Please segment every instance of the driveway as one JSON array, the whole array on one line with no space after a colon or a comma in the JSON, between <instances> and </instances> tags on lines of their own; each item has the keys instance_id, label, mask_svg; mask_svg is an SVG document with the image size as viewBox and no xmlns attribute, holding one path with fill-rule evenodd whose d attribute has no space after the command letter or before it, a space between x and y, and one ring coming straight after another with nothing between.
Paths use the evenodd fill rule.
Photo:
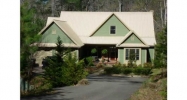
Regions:
<instances>
[{"instance_id":1,"label":"driveway","mask_svg":"<svg viewBox=\"0 0 187 100\"><path fill-rule=\"evenodd\" d=\"M90 75L89 74L88 79L90 83L89 85L81 86L70 86L58 88L55 88L57 92L56 94L43 96L36 97L32 97L21 99L22 100L128 100L129 97L140 88L142 84L147 78L137 77L133 77L115 76L102 76L94 75Z\"/></svg>"}]
</instances>

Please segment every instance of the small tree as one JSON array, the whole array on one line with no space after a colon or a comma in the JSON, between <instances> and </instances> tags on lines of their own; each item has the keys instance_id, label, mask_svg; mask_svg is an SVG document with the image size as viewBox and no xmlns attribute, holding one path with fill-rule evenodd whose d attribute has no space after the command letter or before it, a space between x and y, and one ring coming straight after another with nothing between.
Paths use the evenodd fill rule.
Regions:
<instances>
[{"instance_id":1,"label":"small tree","mask_svg":"<svg viewBox=\"0 0 187 100\"><path fill-rule=\"evenodd\" d=\"M92 54L95 54L97 52L96 48L93 48L91 51Z\"/></svg>"},{"instance_id":2,"label":"small tree","mask_svg":"<svg viewBox=\"0 0 187 100\"><path fill-rule=\"evenodd\" d=\"M56 42L57 47L56 48L57 52L51 59L47 59L48 65L45 69L44 76L52 85L53 87L57 87L65 85L69 85L76 84L79 80L83 78L87 75L83 65L84 63L84 61L82 60L79 61L76 56L76 54L73 55L70 50L65 50L65 48L63 46L62 41L59 36L57 39L57 44Z\"/></svg>"},{"instance_id":3,"label":"small tree","mask_svg":"<svg viewBox=\"0 0 187 100\"><path fill-rule=\"evenodd\" d=\"M162 31L158 33L157 44L155 46L155 55L154 66L158 68L166 68L167 66L167 27L165 27Z\"/></svg>"},{"instance_id":4,"label":"small tree","mask_svg":"<svg viewBox=\"0 0 187 100\"><path fill-rule=\"evenodd\" d=\"M30 79L31 81L33 74L32 76L32 72L34 65L35 62L34 58L34 54L37 50L37 46L32 46L30 45L39 40L40 36L38 35L37 34L41 28L43 26L40 24L41 20L35 16L36 11L34 10L36 9L30 8L28 7L28 3L26 2L22 4L21 3L20 15L21 13L20 24L20 28L21 26L20 33L20 66L20 72L23 83L23 91L26 91L30 86L29 87ZM25 84L26 82L28 83L27 86L27 88Z\"/></svg>"},{"instance_id":5,"label":"small tree","mask_svg":"<svg viewBox=\"0 0 187 100\"><path fill-rule=\"evenodd\" d=\"M106 55L108 51L106 50L108 49L103 49L102 52L103 55Z\"/></svg>"},{"instance_id":6,"label":"small tree","mask_svg":"<svg viewBox=\"0 0 187 100\"><path fill-rule=\"evenodd\" d=\"M64 58L64 63L62 69L62 76L61 74L62 78L62 83L65 85L72 85L72 84L74 85L78 83L78 81L82 79L83 78L85 78L88 73L84 70L84 61L82 60L79 61L76 56L76 54L68 53Z\"/></svg>"},{"instance_id":7,"label":"small tree","mask_svg":"<svg viewBox=\"0 0 187 100\"><path fill-rule=\"evenodd\" d=\"M106 50L108 49L104 49L101 51L103 55L102 57L102 61L104 64L104 55L106 55L108 51Z\"/></svg>"},{"instance_id":8,"label":"small tree","mask_svg":"<svg viewBox=\"0 0 187 100\"><path fill-rule=\"evenodd\" d=\"M59 36L57 37L57 41L56 45L57 45L56 49L57 53L55 53L55 55L53 57L49 58L46 59L47 63L48 63L45 69L44 76L53 86L54 87L62 86L62 80L61 82L62 78L62 68L63 62L64 64L63 58L62 58L65 53L61 38Z\"/></svg>"}]
</instances>

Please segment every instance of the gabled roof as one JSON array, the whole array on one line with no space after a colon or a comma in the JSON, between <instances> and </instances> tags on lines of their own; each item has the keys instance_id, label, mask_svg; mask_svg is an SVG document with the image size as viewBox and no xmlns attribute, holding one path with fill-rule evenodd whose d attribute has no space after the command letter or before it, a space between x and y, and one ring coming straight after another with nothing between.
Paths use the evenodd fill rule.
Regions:
<instances>
[{"instance_id":1,"label":"gabled roof","mask_svg":"<svg viewBox=\"0 0 187 100\"><path fill-rule=\"evenodd\" d=\"M111 37L111 36L106 37L108 36L99 36L95 37L80 37L80 38L83 42L85 44L107 44L105 45L110 44L115 45L120 42L121 38L122 39L124 38L120 36Z\"/></svg>"},{"instance_id":2,"label":"gabled roof","mask_svg":"<svg viewBox=\"0 0 187 100\"><path fill-rule=\"evenodd\" d=\"M126 43L128 44L123 44L119 46L116 47L150 47L150 46L142 44L134 43Z\"/></svg>"},{"instance_id":3,"label":"gabled roof","mask_svg":"<svg viewBox=\"0 0 187 100\"><path fill-rule=\"evenodd\" d=\"M116 46L117 47L138 47L136 46L141 47L150 47L145 43L147 42L145 42L134 32L133 31L129 31L125 36ZM121 44L128 39L133 33L143 44L135 43L129 43Z\"/></svg>"},{"instance_id":4,"label":"gabled roof","mask_svg":"<svg viewBox=\"0 0 187 100\"><path fill-rule=\"evenodd\" d=\"M106 23L112 16L115 16L127 29L130 30L118 17L113 13L108 17L108 18L101 23L102 24L98 26L93 32L90 36L91 38L92 34L93 36L95 32L101 27L102 27L102 25Z\"/></svg>"},{"instance_id":5,"label":"gabled roof","mask_svg":"<svg viewBox=\"0 0 187 100\"><path fill-rule=\"evenodd\" d=\"M54 19L58 19L62 21L67 21L68 24L77 35L82 41L84 44L89 43L92 41L96 41L93 43L99 44L99 37L97 38L91 38L90 35L91 35L104 23L113 15L115 15L129 30L133 30L133 31L145 43L150 46L156 44L154 29L153 16L153 12L80 12L66 11L62 11L60 17L55 17ZM111 41L113 41L113 43L117 42L116 44L119 43L117 40L113 40L116 38L112 38ZM53 19L51 16L48 20L48 22ZM104 42L106 39L102 41ZM92 39L90 40L88 39Z\"/></svg>"},{"instance_id":6,"label":"gabled roof","mask_svg":"<svg viewBox=\"0 0 187 100\"><path fill-rule=\"evenodd\" d=\"M56 43L35 43L31 45L32 47L32 45L40 47L56 47ZM80 48L81 47L72 43L63 43L63 46L66 47L76 48Z\"/></svg>"},{"instance_id":7,"label":"gabled roof","mask_svg":"<svg viewBox=\"0 0 187 100\"><path fill-rule=\"evenodd\" d=\"M50 24L52 23L50 22L53 22L55 20L60 20L60 17L48 17L47 21L46 26Z\"/></svg>"},{"instance_id":8,"label":"gabled roof","mask_svg":"<svg viewBox=\"0 0 187 100\"><path fill-rule=\"evenodd\" d=\"M70 26L66 23L68 22L56 20L54 20L50 23L39 32L39 34L41 34L49 27L50 27L51 24L54 23L63 31L64 31L64 32L76 45L80 47L84 45L80 39Z\"/></svg>"}]
</instances>

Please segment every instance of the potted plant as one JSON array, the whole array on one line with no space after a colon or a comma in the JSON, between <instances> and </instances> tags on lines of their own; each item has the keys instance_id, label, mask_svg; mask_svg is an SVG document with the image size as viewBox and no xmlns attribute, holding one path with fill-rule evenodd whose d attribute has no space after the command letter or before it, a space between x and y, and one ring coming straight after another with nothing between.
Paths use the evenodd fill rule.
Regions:
<instances>
[{"instance_id":1,"label":"potted plant","mask_svg":"<svg viewBox=\"0 0 187 100\"><path fill-rule=\"evenodd\" d=\"M91 51L92 54L95 54L97 52L96 48L93 48Z\"/></svg>"},{"instance_id":2,"label":"potted plant","mask_svg":"<svg viewBox=\"0 0 187 100\"><path fill-rule=\"evenodd\" d=\"M105 60L104 58L106 57L104 57L107 53L108 52L107 49L104 49L100 52L103 54L102 56L102 60L103 64Z\"/></svg>"}]
</instances>

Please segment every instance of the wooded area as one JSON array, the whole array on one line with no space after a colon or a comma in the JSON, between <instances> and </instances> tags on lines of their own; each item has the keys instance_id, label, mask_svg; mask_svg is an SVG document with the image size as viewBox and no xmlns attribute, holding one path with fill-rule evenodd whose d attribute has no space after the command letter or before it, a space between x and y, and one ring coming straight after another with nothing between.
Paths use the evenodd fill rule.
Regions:
<instances>
[{"instance_id":1,"label":"wooded area","mask_svg":"<svg viewBox=\"0 0 187 100\"><path fill-rule=\"evenodd\" d=\"M35 8L36 10L36 16L43 21L43 26L44 26L47 20L47 17L59 17L61 11L80 11L97 12L101 11L106 12L110 11L113 12L137 12L141 11L145 12L152 11L154 12L154 16L155 30L157 32L161 30L167 23L167 1L165 0L21 0L21 5L25 3L26 2L28 2L28 8Z\"/></svg>"}]
</instances>

